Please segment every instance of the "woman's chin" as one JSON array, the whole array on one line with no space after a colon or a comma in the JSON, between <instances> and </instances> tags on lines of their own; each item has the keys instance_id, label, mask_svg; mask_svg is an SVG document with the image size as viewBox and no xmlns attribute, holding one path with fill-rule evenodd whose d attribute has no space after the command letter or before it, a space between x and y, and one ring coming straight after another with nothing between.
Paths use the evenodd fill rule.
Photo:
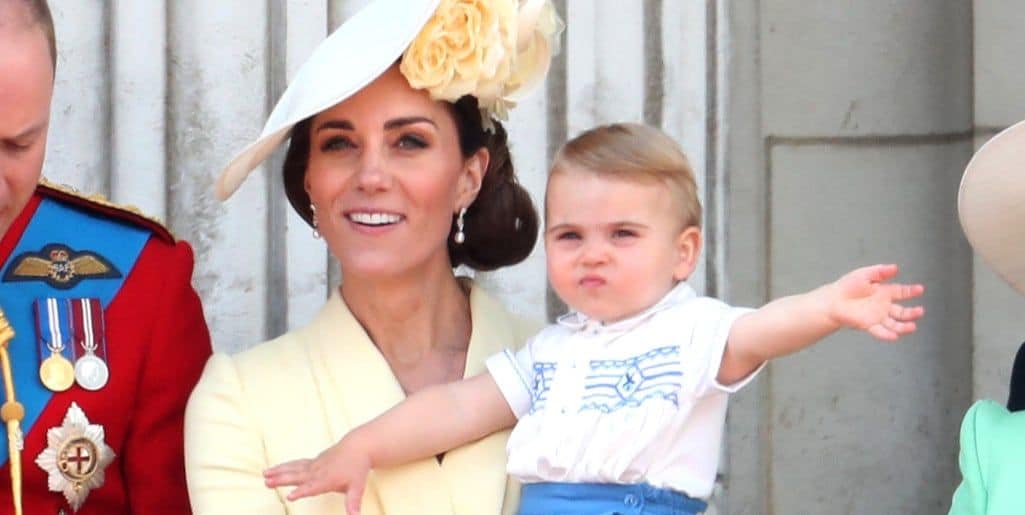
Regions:
<instances>
[{"instance_id":1,"label":"woman's chin","mask_svg":"<svg viewBox=\"0 0 1025 515\"><path fill-rule=\"evenodd\" d=\"M411 259L415 256L395 251L397 252L368 252L357 255L351 255L339 260L341 267L343 280L347 277L358 277L362 280L377 281L392 281L399 277L408 275L411 271L422 268L427 265L421 260Z\"/></svg>"}]
</instances>

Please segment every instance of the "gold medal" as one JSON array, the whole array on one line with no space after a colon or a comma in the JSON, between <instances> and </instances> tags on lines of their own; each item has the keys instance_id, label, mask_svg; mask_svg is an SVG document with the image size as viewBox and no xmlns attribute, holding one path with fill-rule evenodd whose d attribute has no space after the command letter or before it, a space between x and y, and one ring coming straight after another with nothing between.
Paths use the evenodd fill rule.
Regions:
<instances>
[{"instance_id":1,"label":"gold medal","mask_svg":"<svg viewBox=\"0 0 1025 515\"><path fill-rule=\"evenodd\" d=\"M42 383L50 390L56 392L61 392L67 390L73 384L75 377L74 365L61 354L54 352L51 356L45 359L40 366L39 375Z\"/></svg>"}]
</instances>

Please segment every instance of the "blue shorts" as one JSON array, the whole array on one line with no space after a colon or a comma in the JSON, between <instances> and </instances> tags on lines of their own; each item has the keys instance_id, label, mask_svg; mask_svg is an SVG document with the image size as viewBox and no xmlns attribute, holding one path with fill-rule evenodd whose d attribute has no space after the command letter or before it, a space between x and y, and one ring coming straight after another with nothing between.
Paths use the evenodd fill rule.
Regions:
<instances>
[{"instance_id":1,"label":"blue shorts","mask_svg":"<svg viewBox=\"0 0 1025 515\"><path fill-rule=\"evenodd\" d=\"M523 485L519 511L519 515L698 515L707 509L707 503L672 490L656 488L648 484L632 484L560 483L532 483Z\"/></svg>"}]
</instances>

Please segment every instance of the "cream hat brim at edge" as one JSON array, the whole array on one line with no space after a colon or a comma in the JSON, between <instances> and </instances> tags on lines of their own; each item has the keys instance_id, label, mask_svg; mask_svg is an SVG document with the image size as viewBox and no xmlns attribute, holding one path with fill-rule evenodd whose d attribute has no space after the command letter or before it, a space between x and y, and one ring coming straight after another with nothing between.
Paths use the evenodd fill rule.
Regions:
<instances>
[{"instance_id":1,"label":"cream hat brim at edge","mask_svg":"<svg viewBox=\"0 0 1025 515\"><path fill-rule=\"evenodd\" d=\"M1003 279L1020 293L1025 294L1025 121L1016 124L998 134L983 145L972 158L967 166L959 188L958 201L959 217L966 236L976 253Z\"/></svg>"},{"instance_id":2,"label":"cream hat brim at edge","mask_svg":"<svg viewBox=\"0 0 1025 515\"><path fill-rule=\"evenodd\" d=\"M337 104L360 90L382 74L399 59L437 9L441 0L375 0L350 18L320 44L300 68L272 111L259 137L241 152L224 168L215 184L215 193L218 199L225 200L237 190L254 168L258 166L287 138L292 127L297 123Z\"/></svg>"}]
</instances>

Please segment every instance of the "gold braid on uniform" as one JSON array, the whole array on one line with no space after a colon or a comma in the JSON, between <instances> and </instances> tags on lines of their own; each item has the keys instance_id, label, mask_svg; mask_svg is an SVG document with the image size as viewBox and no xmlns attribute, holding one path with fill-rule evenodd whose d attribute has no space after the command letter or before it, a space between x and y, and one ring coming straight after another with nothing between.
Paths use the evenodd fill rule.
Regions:
<instances>
[{"instance_id":1,"label":"gold braid on uniform","mask_svg":"<svg viewBox=\"0 0 1025 515\"><path fill-rule=\"evenodd\" d=\"M16 400L11 363L7 347L14 336L14 331L1 309L0 311L0 365L2 372L6 400L0 408L0 417L6 425L9 448L10 470L13 501L16 515L22 515L21 482L22 484L20 454L22 447L22 433L19 425L24 416L24 407Z\"/></svg>"}]
</instances>

